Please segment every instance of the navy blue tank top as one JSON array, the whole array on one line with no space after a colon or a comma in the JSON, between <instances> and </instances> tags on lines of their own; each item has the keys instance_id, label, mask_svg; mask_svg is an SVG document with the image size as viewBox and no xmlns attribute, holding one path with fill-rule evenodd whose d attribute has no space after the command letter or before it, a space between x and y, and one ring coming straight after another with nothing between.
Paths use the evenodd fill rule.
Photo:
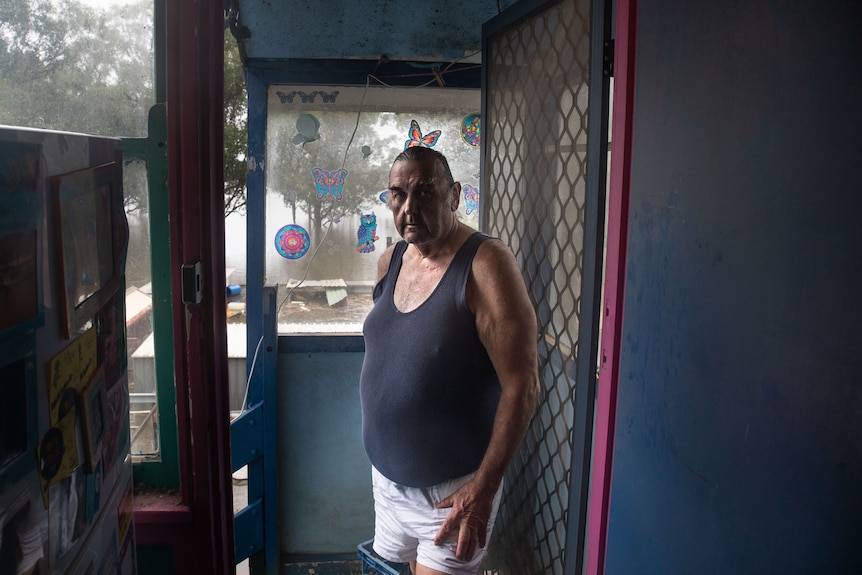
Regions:
<instances>
[{"instance_id":1,"label":"navy blue tank top","mask_svg":"<svg viewBox=\"0 0 862 575\"><path fill-rule=\"evenodd\" d=\"M466 303L466 286L475 253L487 236L477 232L470 237L458 251L432 294L417 309L404 313L396 308L393 296L407 242L401 241L395 246L387 273L374 288L374 306L364 322L365 353L360 382L363 444L370 461L384 476L401 485L425 488L477 471L489 443L500 392L499 381L489 357L478 337L474 316Z\"/></svg>"}]
</instances>

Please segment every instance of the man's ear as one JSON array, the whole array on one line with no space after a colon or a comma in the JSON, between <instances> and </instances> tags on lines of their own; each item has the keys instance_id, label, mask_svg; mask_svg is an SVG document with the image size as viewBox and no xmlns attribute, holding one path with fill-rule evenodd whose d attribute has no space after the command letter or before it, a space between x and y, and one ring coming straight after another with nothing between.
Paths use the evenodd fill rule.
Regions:
<instances>
[{"instance_id":1,"label":"man's ear","mask_svg":"<svg viewBox=\"0 0 862 575\"><path fill-rule=\"evenodd\" d=\"M452 194L451 199L451 203L450 207L453 212L457 210L460 204L461 190L461 186L460 182L454 182L451 189Z\"/></svg>"}]
</instances>

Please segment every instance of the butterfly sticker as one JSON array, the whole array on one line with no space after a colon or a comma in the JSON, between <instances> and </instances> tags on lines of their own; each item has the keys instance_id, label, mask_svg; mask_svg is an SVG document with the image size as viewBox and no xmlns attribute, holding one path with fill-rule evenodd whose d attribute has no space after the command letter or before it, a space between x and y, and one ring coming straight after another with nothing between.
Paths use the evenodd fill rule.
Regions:
<instances>
[{"instance_id":1,"label":"butterfly sticker","mask_svg":"<svg viewBox=\"0 0 862 575\"><path fill-rule=\"evenodd\" d=\"M341 169L330 172L324 170L320 168L314 168L312 172L317 190L317 198L321 199L328 195L335 197L338 201L342 199L342 192L345 179L348 173L347 169Z\"/></svg>"},{"instance_id":2,"label":"butterfly sticker","mask_svg":"<svg viewBox=\"0 0 862 575\"><path fill-rule=\"evenodd\" d=\"M314 103L316 95L320 95L324 103L334 103L339 92L337 90L327 94L324 91L316 90L309 93L306 93L302 91L292 91L286 94L284 92L278 91L276 93L283 105L286 102L293 103L296 96L298 95L301 99L302 103Z\"/></svg>"},{"instance_id":3,"label":"butterfly sticker","mask_svg":"<svg viewBox=\"0 0 862 575\"><path fill-rule=\"evenodd\" d=\"M415 119L411 121L411 126L409 132L410 139L405 142L404 149L417 146L428 147L433 147L437 142L441 134L440 130L433 131L423 136L418 122Z\"/></svg>"},{"instance_id":4,"label":"butterfly sticker","mask_svg":"<svg viewBox=\"0 0 862 575\"><path fill-rule=\"evenodd\" d=\"M469 184L463 184L463 191L466 207L466 214L469 215L478 210L479 196L479 189Z\"/></svg>"}]
</instances>

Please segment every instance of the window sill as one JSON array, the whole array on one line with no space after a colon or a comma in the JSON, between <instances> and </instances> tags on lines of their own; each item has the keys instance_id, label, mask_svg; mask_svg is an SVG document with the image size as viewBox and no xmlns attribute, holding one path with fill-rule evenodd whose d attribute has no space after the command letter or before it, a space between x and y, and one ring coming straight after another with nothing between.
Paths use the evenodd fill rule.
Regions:
<instances>
[{"instance_id":1,"label":"window sill","mask_svg":"<svg viewBox=\"0 0 862 575\"><path fill-rule=\"evenodd\" d=\"M174 546L184 544L191 536L190 526L192 522L192 514L190 506L183 504L179 493L160 493L143 493L134 495L134 508L135 540L137 545L165 545Z\"/></svg>"}]
</instances>

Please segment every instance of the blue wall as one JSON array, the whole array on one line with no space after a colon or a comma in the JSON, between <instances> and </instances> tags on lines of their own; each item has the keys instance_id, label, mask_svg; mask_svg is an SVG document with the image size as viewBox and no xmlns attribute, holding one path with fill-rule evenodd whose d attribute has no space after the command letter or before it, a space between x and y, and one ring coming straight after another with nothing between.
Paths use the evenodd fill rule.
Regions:
<instances>
[{"instance_id":1,"label":"blue wall","mask_svg":"<svg viewBox=\"0 0 862 575\"><path fill-rule=\"evenodd\" d=\"M296 337L280 338L278 364L278 429L279 541L282 552L302 555L356 553L356 545L373 537L374 522L370 467L361 442L361 418L358 385L363 356L361 336L356 336L357 345L347 347L361 351L338 351L332 346L326 350L288 346L284 342ZM335 340L346 338L332 335Z\"/></svg>"},{"instance_id":2,"label":"blue wall","mask_svg":"<svg viewBox=\"0 0 862 575\"><path fill-rule=\"evenodd\" d=\"M748 2L666 0L639 3L630 228L622 354L607 561L607 574L742 573L862 573L862 273L859 250L862 240L862 188L858 166L862 160L862 3L846 1L778 1Z\"/></svg>"}]
</instances>

